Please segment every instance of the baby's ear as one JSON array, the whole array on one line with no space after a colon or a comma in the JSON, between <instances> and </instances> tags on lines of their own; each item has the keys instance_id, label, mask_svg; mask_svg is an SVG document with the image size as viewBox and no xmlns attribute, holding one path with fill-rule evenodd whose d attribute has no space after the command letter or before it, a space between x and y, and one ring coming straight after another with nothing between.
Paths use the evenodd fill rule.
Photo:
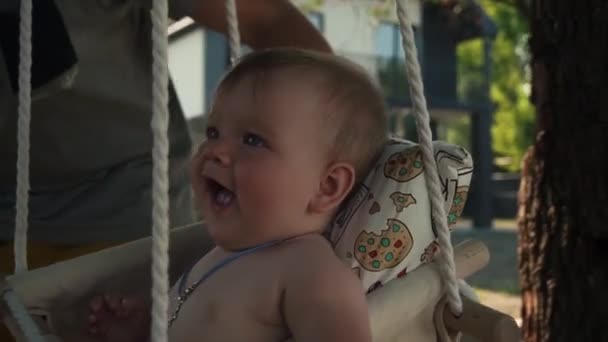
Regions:
<instances>
[{"instance_id":1,"label":"baby's ear","mask_svg":"<svg viewBox=\"0 0 608 342\"><path fill-rule=\"evenodd\" d=\"M321 180L318 191L317 192L309 205L309 210L313 213L319 214L326 213L338 207L344 199L350 192L355 182L355 171L353 166L347 163L339 162L329 166L325 175Z\"/></svg>"}]
</instances>

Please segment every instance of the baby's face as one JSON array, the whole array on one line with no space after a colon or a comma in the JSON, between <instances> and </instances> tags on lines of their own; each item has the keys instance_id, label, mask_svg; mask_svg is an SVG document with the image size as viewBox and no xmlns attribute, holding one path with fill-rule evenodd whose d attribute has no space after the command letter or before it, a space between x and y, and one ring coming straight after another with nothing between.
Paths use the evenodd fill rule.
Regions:
<instances>
[{"instance_id":1,"label":"baby's face","mask_svg":"<svg viewBox=\"0 0 608 342\"><path fill-rule=\"evenodd\" d=\"M309 82L300 82L287 71L274 73L260 82L250 75L232 87L221 92L216 99L208 121L207 139L200 147L194 158L192 168L193 188L200 209L208 225L209 232L217 244L228 249L236 249L271 240L279 239L308 232L311 228L308 210L308 205L318 189L327 166L328 141L319 112L320 101L317 89Z\"/></svg>"}]
</instances>

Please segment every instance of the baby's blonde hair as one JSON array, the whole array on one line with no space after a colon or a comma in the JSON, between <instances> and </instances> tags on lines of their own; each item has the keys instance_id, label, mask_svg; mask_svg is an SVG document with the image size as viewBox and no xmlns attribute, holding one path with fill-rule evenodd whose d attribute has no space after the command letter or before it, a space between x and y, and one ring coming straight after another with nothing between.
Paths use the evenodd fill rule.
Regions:
<instances>
[{"instance_id":1,"label":"baby's blonde hair","mask_svg":"<svg viewBox=\"0 0 608 342\"><path fill-rule=\"evenodd\" d=\"M278 49L259 50L242 57L224 77L218 88L218 92L228 89L248 75L257 75L285 69L296 69L321 76L324 89L326 91L329 109L324 115L329 122L326 126L331 129L333 143L329 149L331 159L352 163L356 172L356 182L359 183L369 170L387 140L387 122L383 98L378 88L362 68L343 57L322 53L289 48L276 48Z\"/></svg>"}]
</instances>

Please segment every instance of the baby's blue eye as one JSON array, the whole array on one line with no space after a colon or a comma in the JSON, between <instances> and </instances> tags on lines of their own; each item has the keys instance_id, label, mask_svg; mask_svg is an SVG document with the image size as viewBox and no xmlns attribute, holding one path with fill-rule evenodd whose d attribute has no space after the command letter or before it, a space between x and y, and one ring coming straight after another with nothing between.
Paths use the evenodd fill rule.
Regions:
<instances>
[{"instance_id":1,"label":"baby's blue eye","mask_svg":"<svg viewBox=\"0 0 608 342\"><path fill-rule=\"evenodd\" d=\"M248 133L244 135L243 140L244 144L254 147L262 147L267 146L265 142L262 138L257 135L249 133Z\"/></svg>"},{"instance_id":2,"label":"baby's blue eye","mask_svg":"<svg viewBox=\"0 0 608 342\"><path fill-rule=\"evenodd\" d=\"M219 136L219 131L214 127L208 127L206 130L206 135L207 139L211 140L212 139L217 139Z\"/></svg>"}]
</instances>

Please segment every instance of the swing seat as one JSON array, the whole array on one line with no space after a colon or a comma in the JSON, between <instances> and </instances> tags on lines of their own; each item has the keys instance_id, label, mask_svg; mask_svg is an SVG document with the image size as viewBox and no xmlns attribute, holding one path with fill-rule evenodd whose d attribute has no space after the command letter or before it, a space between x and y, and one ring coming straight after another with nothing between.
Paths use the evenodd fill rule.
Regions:
<instances>
[{"instance_id":1,"label":"swing seat","mask_svg":"<svg viewBox=\"0 0 608 342\"><path fill-rule=\"evenodd\" d=\"M399 230L389 230L391 234L406 231L408 236L396 236L412 248L403 260L409 270L400 277L392 275L404 267L387 267L384 272L358 271L364 287L369 290L368 299L371 325L374 341L381 342L409 340L422 342L451 341L462 332L484 341L518 342L518 329L512 318L463 297L464 314L457 319L447 311L438 264L432 257L436 237L433 232L424 169L415 167L415 162L421 158L418 144L394 138L385 148L372 171L336 218L329 230L329 238L338 257L352 269L361 263L348 255L361 234L368 234L363 228L381 227L387 222L398 222L403 225ZM94 341L87 333L88 304L93 297L107 293L138 294L147 295L151 286L151 238L144 238L133 242L6 278L6 288L13 291L28 311L36 317L41 330L57 341ZM445 210L454 220L459 216L466 199L472 168L470 154L460 147L436 141L433 146L439 175L445 184ZM190 264L212 248L212 240L206 235L203 222L171 230L169 251L169 282L174 283ZM456 247L453 252L457 279L463 279L481 269L489 261L489 252L481 242L468 242ZM392 160L404 163L409 160L416 174L395 175ZM11 315L5 314L5 319L15 336L21 336ZM409 201L399 202L395 194L401 194Z\"/></svg>"},{"instance_id":2,"label":"swing seat","mask_svg":"<svg viewBox=\"0 0 608 342\"><path fill-rule=\"evenodd\" d=\"M13 291L33 316L48 341L94 341L86 332L88 302L96 295L111 292L148 294L151 284L150 266L151 262L151 238L144 238L136 241L37 269L4 278L4 291ZM420 267L403 278L391 281L381 288L369 294L368 299L374 341L384 342L404 340L426 342L445 340L445 336L453 335L460 331L484 341L518 341L518 329L512 318L468 299L464 297L464 315L455 319L448 311L442 298L441 280L437 265L432 262ZM170 251L170 277L172 284L192 261L211 248L212 243L205 233L203 222L171 230ZM463 278L482 268L490 260L487 248L480 242L470 241L455 247L455 262L459 278ZM7 310L3 307L1 316L17 340L25 340Z\"/></svg>"}]
</instances>

